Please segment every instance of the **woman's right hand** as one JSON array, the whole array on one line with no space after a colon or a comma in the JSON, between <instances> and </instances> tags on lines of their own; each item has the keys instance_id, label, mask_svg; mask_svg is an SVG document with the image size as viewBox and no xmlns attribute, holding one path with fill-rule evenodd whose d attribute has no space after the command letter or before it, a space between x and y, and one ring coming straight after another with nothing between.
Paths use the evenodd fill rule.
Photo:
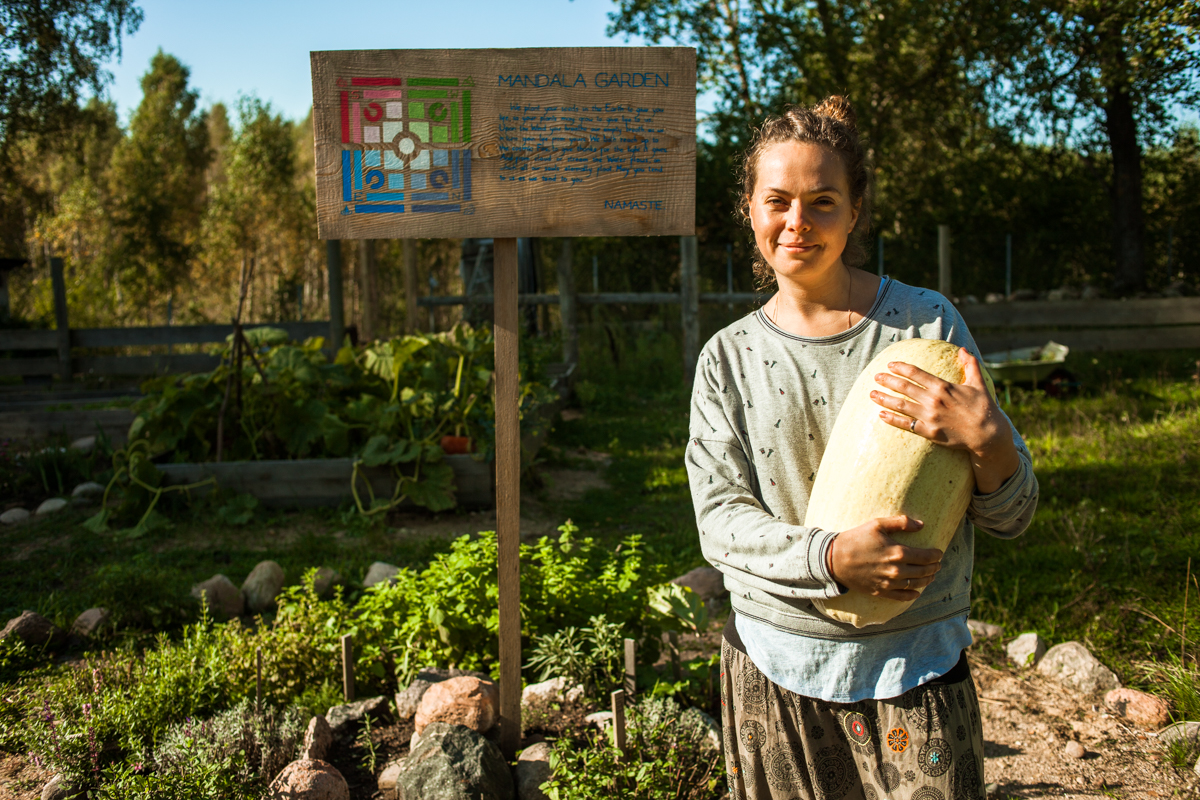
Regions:
<instances>
[{"instance_id":1,"label":"woman's right hand","mask_svg":"<svg viewBox=\"0 0 1200 800\"><path fill-rule=\"evenodd\" d=\"M920 595L919 590L931 583L940 569L943 552L939 549L906 547L893 539L891 534L921 530L923 523L904 515L874 519L840 533L832 540L828 553L828 566L835 580L847 588L866 594L906 602L916 600Z\"/></svg>"}]
</instances>

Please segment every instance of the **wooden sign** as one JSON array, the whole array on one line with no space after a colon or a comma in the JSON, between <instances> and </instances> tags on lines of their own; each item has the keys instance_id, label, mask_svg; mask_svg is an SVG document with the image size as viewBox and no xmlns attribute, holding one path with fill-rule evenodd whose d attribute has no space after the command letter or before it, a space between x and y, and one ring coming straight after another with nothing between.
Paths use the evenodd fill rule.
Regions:
<instances>
[{"instance_id":1,"label":"wooden sign","mask_svg":"<svg viewBox=\"0 0 1200 800\"><path fill-rule=\"evenodd\" d=\"M529 49L329 51L311 53L319 236L326 239L379 238L646 235L689 235L694 233L695 175L695 52L690 48L533 48Z\"/></svg>"}]
</instances>

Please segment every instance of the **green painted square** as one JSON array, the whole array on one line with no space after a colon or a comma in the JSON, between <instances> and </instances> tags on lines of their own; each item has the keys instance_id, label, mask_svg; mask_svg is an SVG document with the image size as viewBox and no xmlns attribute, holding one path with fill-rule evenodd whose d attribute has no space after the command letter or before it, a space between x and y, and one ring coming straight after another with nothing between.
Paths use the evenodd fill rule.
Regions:
<instances>
[{"instance_id":1,"label":"green painted square","mask_svg":"<svg viewBox=\"0 0 1200 800\"><path fill-rule=\"evenodd\" d=\"M437 143L449 143L449 127L444 125L434 125L431 130L432 136L432 142Z\"/></svg>"},{"instance_id":2,"label":"green painted square","mask_svg":"<svg viewBox=\"0 0 1200 800\"><path fill-rule=\"evenodd\" d=\"M408 126L409 132L418 137L423 142L430 142L429 122L409 122Z\"/></svg>"},{"instance_id":3,"label":"green painted square","mask_svg":"<svg viewBox=\"0 0 1200 800\"><path fill-rule=\"evenodd\" d=\"M409 119L423 119L425 116L425 103L421 102L409 102Z\"/></svg>"}]
</instances>

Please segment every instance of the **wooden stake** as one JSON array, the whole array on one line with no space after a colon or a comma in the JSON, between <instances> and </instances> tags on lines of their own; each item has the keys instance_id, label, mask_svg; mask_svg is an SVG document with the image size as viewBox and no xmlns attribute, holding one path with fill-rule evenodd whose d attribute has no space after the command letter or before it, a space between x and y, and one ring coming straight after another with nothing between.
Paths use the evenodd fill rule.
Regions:
<instances>
[{"instance_id":1,"label":"wooden stake","mask_svg":"<svg viewBox=\"0 0 1200 800\"><path fill-rule=\"evenodd\" d=\"M557 264L559 309L562 332L562 358L566 364L578 363L578 320L576 286L574 280L572 238L563 238L562 247Z\"/></svg>"},{"instance_id":2,"label":"wooden stake","mask_svg":"<svg viewBox=\"0 0 1200 800\"><path fill-rule=\"evenodd\" d=\"M700 347L698 248L696 236L682 236L680 240L681 268L680 279L680 294L683 336L683 371L685 383L690 386L694 378Z\"/></svg>"},{"instance_id":3,"label":"wooden stake","mask_svg":"<svg viewBox=\"0 0 1200 800\"><path fill-rule=\"evenodd\" d=\"M627 637L624 641L624 658L625 664L624 687L625 693L628 699L632 701L636 692L636 641Z\"/></svg>"},{"instance_id":4,"label":"wooden stake","mask_svg":"<svg viewBox=\"0 0 1200 800\"><path fill-rule=\"evenodd\" d=\"M405 332L411 335L417 333L418 292L417 269L417 239L404 239L402 243L405 297Z\"/></svg>"},{"instance_id":5,"label":"wooden stake","mask_svg":"<svg viewBox=\"0 0 1200 800\"><path fill-rule=\"evenodd\" d=\"M519 745L521 730L521 679L519 527L520 500L519 489L520 467L519 393L518 380L519 331L517 293L517 243L515 238L497 238L494 242L495 394L496 484L496 523L498 551L500 691L500 749L507 759L513 759Z\"/></svg>"},{"instance_id":6,"label":"wooden stake","mask_svg":"<svg viewBox=\"0 0 1200 800\"><path fill-rule=\"evenodd\" d=\"M256 650L256 714L262 715L262 650L259 646Z\"/></svg>"},{"instance_id":7,"label":"wooden stake","mask_svg":"<svg viewBox=\"0 0 1200 800\"><path fill-rule=\"evenodd\" d=\"M344 312L341 258L341 244L339 240L327 240L326 247L330 333L329 349L335 355L343 340L345 331L344 326Z\"/></svg>"},{"instance_id":8,"label":"wooden stake","mask_svg":"<svg viewBox=\"0 0 1200 800\"><path fill-rule=\"evenodd\" d=\"M341 636L343 679L343 690L344 702L348 703L353 702L355 695L355 685L353 651L352 636L348 634Z\"/></svg>"},{"instance_id":9,"label":"wooden stake","mask_svg":"<svg viewBox=\"0 0 1200 800\"><path fill-rule=\"evenodd\" d=\"M621 752L621 758L624 758L627 752L626 737L625 708L625 691L617 690L611 693L611 699L613 718L613 728L614 746Z\"/></svg>"},{"instance_id":10,"label":"wooden stake","mask_svg":"<svg viewBox=\"0 0 1200 800\"><path fill-rule=\"evenodd\" d=\"M673 675L675 681L680 681L682 678L680 655L678 639L678 632L673 630L668 632L669 654Z\"/></svg>"},{"instance_id":11,"label":"wooden stake","mask_svg":"<svg viewBox=\"0 0 1200 800\"><path fill-rule=\"evenodd\" d=\"M1181 626L1181 666L1186 667L1186 637L1187 609L1191 575L1190 571L1191 559L1189 556L1187 564L1187 573L1185 577L1185 595L1183 607L1183 616Z\"/></svg>"},{"instance_id":12,"label":"wooden stake","mask_svg":"<svg viewBox=\"0 0 1200 800\"><path fill-rule=\"evenodd\" d=\"M938 260L939 268L938 291L947 298L951 298L951 254L950 225L938 225Z\"/></svg>"}]
</instances>

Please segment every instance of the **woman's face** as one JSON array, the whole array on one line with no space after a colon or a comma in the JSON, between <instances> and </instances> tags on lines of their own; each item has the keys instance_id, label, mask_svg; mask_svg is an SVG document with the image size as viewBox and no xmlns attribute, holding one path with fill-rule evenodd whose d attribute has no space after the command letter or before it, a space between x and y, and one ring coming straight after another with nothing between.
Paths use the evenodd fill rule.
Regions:
<instances>
[{"instance_id":1,"label":"woman's face","mask_svg":"<svg viewBox=\"0 0 1200 800\"><path fill-rule=\"evenodd\" d=\"M841 258L849 235L857 221L859 204L852 203L846 171L840 159L833 151L816 144L790 141L775 144L767 148L759 158L755 188L750 200L750 217L758 248L781 282L788 279L804 280L822 277L841 266Z\"/></svg>"}]
</instances>

